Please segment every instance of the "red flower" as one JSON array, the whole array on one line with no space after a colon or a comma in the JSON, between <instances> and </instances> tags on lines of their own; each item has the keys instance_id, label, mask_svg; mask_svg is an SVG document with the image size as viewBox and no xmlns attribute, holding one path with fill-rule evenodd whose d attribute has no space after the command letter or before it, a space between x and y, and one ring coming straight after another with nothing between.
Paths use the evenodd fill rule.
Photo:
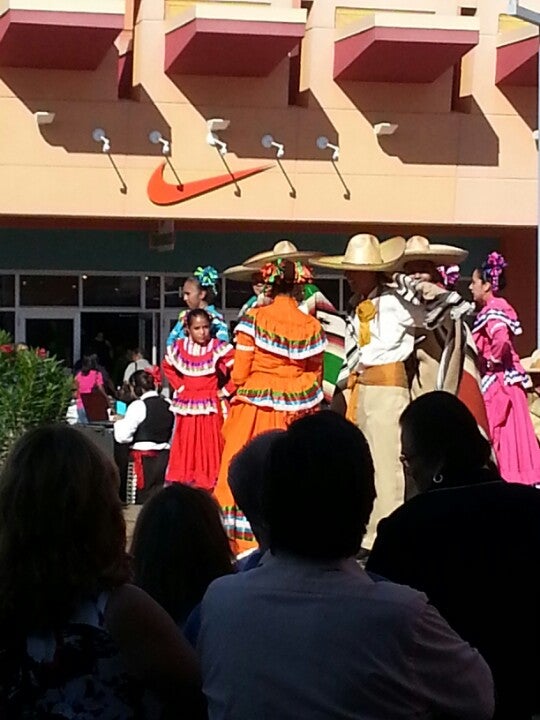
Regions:
<instances>
[{"instance_id":1,"label":"red flower","mask_svg":"<svg viewBox=\"0 0 540 720\"><path fill-rule=\"evenodd\" d=\"M0 352L7 353L13 353L15 350L15 346L12 344L3 344L5 345L0 345Z\"/></svg>"},{"instance_id":2,"label":"red flower","mask_svg":"<svg viewBox=\"0 0 540 720\"><path fill-rule=\"evenodd\" d=\"M42 348L37 348L36 351L35 350L37 356L41 359L46 359L48 356L48 352L46 349Z\"/></svg>"}]
</instances>

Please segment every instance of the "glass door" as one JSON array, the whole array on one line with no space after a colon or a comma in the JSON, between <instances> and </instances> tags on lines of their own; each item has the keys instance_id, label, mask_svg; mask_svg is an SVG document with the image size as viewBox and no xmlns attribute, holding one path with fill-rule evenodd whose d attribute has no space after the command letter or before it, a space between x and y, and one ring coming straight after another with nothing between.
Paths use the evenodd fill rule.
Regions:
<instances>
[{"instance_id":1,"label":"glass door","mask_svg":"<svg viewBox=\"0 0 540 720\"><path fill-rule=\"evenodd\" d=\"M16 330L16 341L26 344L31 347L38 347L43 348L66 364L66 367L72 368L80 352L80 313L75 310L70 310L58 308L47 308L45 309L20 309L18 316Z\"/></svg>"}]
</instances>

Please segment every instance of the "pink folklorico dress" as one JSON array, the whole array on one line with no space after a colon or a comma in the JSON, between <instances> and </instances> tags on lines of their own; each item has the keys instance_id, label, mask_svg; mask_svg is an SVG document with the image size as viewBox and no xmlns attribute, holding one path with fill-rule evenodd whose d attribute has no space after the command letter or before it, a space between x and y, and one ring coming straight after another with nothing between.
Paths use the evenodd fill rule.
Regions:
<instances>
[{"instance_id":1,"label":"pink folklorico dress","mask_svg":"<svg viewBox=\"0 0 540 720\"><path fill-rule=\"evenodd\" d=\"M522 329L515 310L507 301L499 297L494 297L486 303L477 316L473 329L473 336L479 350L482 386L492 441L502 477L507 481L531 485L540 484L540 449L530 418L525 390L531 386L531 381L521 365L512 343L512 336L521 334Z\"/></svg>"}]
</instances>

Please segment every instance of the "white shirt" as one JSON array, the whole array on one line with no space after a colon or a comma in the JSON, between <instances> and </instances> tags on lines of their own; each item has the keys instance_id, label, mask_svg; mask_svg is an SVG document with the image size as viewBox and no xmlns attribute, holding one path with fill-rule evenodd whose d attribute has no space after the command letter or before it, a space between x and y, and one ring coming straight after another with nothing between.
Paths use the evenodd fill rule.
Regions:
<instances>
[{"instance_id":1,"label":"white shirt","mask_svg":"<svg viewBox=\"0 0 540 720\"><path fill-rule=\"evenodd\" d=\"M491 672L479 653L458 637L423 594L408 587L386 582L375 582L351 559L336 563L315 563L281 555L276 557L266 554L258 568L220 578L211 584L203 600L198 647L210 720L381 720L427 720L439 714L476 720L490 720L494 710L494 690Z\"/></svg>"},{"instance_id":2,"label":"white shirt","mask_svg":"<svg viewBox=\"0 0 540 720\"><path fill-rule=\"evenodd\" d=\"M147 398L159 396L156 391L148 391L128 406L125 416L114 423L114 435L116 442L123 444L131 444L135 434L139 426L146 418L146 406L143 401ZM170 449L170 442L162 443L155 443L147 441L133 443L133 450L157 450Z\"/></svg>"},{"instance_id":3,"label":"white shirt","mask_svg":"<svg viewBox=\"0 0 540 720\"><path fill-rule=\"evenodd\" d=\"M421 306L415 306L404 301L390 290L378 295L374 292L369 296L377 311L374 319L369 322L371 338L370 342L360 348L360 363L365 366L376 366L390 363L406 361L413 351L415 342L415 328L423 326L425 315L425 308ZM360 323L355 310L352 320L356 342L358 342Z\"/></svg>"},{"instance_id":4,"label":"white shirt","mask_svg":"<svg viewBox=\"0 0 540 720\"><path fill-rule=\"evenodd\" d=\"M142 358L138 360L130 362L124 371L123 382L128 383L133 373L139 370L143 370L151 366L148 360Z\"/></svg>"}]
</instances>

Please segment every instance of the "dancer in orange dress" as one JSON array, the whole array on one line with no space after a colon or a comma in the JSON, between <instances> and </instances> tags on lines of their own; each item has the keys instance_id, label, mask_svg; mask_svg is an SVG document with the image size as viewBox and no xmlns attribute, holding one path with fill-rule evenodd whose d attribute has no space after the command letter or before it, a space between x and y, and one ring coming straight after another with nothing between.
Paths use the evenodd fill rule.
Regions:
<instances>
[{"instance_id":1,"label":"dancer in orange dress","mask_svg":"<svg viewBox=\"0 0 540 720\"><path fill-rule=\"evenodd\" d=\"M241 320L236 329L236 347L234 365L231 377L236 393L232 400L230 414L223 427L225 444L216 492L216 497L222 508L224 523L229 537L234 541L239 552L256 546L248 523L234 503L227 481L230 460L254 437L271 429L285 429L292 421L305 414L315 411L322 401L322 361L326 340L319 321L299 310L295 296L301 286L312 279L309 269L300 262L279 259L264 266L261 271L274 299L271 305L251 309Z\"/></svg>"},{"instance_id":2,"label":"dancer in orange dress","mask_svg":"<svg viewBox=\"0 0 540 720\"><path fill-rule=\"evenodd\" d=\"M229 344L210 336L211 317L205 309L195 309L188 312L185 318L187 337L175 341L168 349L162 365L163 371L175 393L170 407L176 416L176 420L168 465L165 478L167 482L179 482L212 492L216 483L220 466L223 441L221 433L223 421L222 398L224 394L230 394L231 387L225 390L233 360L233 349Z\"/></svg>"}]
</instances>

